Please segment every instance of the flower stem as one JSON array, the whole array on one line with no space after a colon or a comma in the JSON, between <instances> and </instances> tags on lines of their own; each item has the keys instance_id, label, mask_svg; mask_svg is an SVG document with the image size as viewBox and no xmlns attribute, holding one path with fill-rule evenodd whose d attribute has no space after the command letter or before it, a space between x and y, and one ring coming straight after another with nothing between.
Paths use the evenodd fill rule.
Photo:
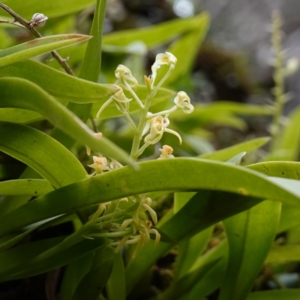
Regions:
<instances>
[{"instance_id":1,"label":"flower stem","mask_svg":"<svg viewBox=\"0 0 300 300\"><path fill-rule=\"evenodd\" d=\"M141 109L140 118L138 126L136 131L134 135L132 146L131 150L130 157L136 160L139 156L140 155L138 151L139 150L140 142L142 138L143 130L146 125L147 121L147 114L149 110L153 97L151 97L151 96L152 93L148 93L148 95L145 102L144 108Z\"/></svg>"},{"instance_id":2,"label":"flower stem","mask_svg":"<svg viewBox=\"0 0 300 300\"><path fill-rule=\"evenodd\" d=\"M139 98L128 83L126 82L128 81L124 80L125 85L128 90L133 97L136 101L142 110L144 107L144 106L140 99Z\"/></svg>"}]
</instances>

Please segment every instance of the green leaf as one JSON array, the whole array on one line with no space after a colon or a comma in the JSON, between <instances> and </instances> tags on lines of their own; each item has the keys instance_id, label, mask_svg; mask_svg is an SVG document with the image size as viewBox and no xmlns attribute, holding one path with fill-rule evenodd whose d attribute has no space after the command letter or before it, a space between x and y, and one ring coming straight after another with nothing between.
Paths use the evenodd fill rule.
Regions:
<instances>
[{"instance_id":1,"label":"green leaf","mask_svg":"<svg viewBox=\"0 0 300 300\"><path fill-rule=\"evenodd\" d=\"M27 277L31 277L66 265L95 250L98 248L106 246L109 240L98 238L100 239L90 240L86 239L67 249L45 260L43 260L38 263L34 263L35 258L40 255L49 248L54 247L58 244L63 241L63 238L54 238L50 239L34 242L19 246L3 253L0 253L0 264L2 267L0 271L0 281L7 281Z\"/></svg>"},{"instance_id":2,"label":"green leaf","mask_svg":"<svg viewBox=\"0 0 300 300\"><path fill-rule=\"evenodd\" d=\"M212 226L196 234L188 240L184 240L179 242L178 249L179 253L176 260L176 277L179 278L185 276L192 267L195 262L200 256L205 249L210 239L212 232L213 228ZM180 284L178 283L180 282L176 280L172 285Z\"/></svg>"},{"instance_id":3,"label":"green leaf","mask_svg":"<svg viewBox=\"0 0 300 300\"><path fill-rule=\"evenodd\" d=\"M283 205L281 214L280 223L278 229L278 233L283 232L299 224L300 224L300 210L295 208L294 206L284 205Z\"/></svg>"},{"instance_id":4,"label":"green leaf","mask_svg":"<svg viewBox=\"0 0 300 300\"><path fill-rule=\"evenodd\" d=\"M250 293L248 297L247 296L247 300L299 300L300 296L300 289L285 289L281 290L265 291L260 292Z\"/></svg>"},{"instance_id":5,"label":"green leaf","mask_svg":"<svg viewBox=\"0 0 300 300\"><path fill-rule=\"evenodd\" d=\"M25 18L31 19L32 15L36 12L41 12L50 18L55 17L61 16L73 13L81 10L95 3L93 0L67 0L61 1L57 0L47 1L29 0L25 2L21 0L3 0L2 2L14 10L20 15Z\"/></svg>"},{"instance_id":6,"label":"green leaf","mask_svg":"<svg viewBox=\"0 0 300 300\"><path fill-rule=\"evenodd\" d=\"M98 300L100 294L105 286L108 279L112 271L113 265L113 261L114 260L110 259L96 266L92 266L91 270L85 276L81 281L76 290L71 300L81 300L83 299Z\"/></svg>"},{"instance_id":7,"label":"green leaf","mask_svg":"<svg viewBox=\"0 0 300 300\"><path fill-rule=\"evenodd\" d=\"M202 127L206 126L210 124L221 124L238 128L242 130L245 129L246 124L241 118L237 118L236 116L245 115L245 116L268 115L273 115L273 109L267 106L251 105L224 101L211 104L196 104L195 109L191 115L184 115L179 111L172 113L171 118L173 120L180 120L180 126L187 127Z\"/></svg>"},{"instance_id":8,"label":"green leaf","mask_svg":"<svg viewBox=\"0 0 300 300\"><path fill-rule=\"evenodd\" d=\"M268 159L273 160L297 160L299 156L300 148L300 131L299 124L300 112L300 108L296 108L290 115L288 120L288 124L284 127L282 132L276 138L275 148L273 150Z\"/></svg>"},{"instance_id":9,"label":"green leaf","mask_svg":"<svg viewBox=\"0 0 300 300\"><path fill-rule=\"evenodd\" d=\"M225 113L229 113L239 115L251 115L255 116L268 115L272 115L274 110L271 106L252 105L232 102L230 101L224 101L220 102L216 102L209 104L198 104L193 114L194 118L207 115L218 115Z\"/></svg>"},{"instance_id":10,"label":"green leaf","mask_svg":"<svg viewBox=\"0 0 300 300\"><path fill-rule=\"evenodd\" d=\"M35 129L19 124L0 122L0 150L10 155L23 162L38 172L43 177L49 181L53 186L57 188L73 183L86 177L86 172L81 164L75 156L54 139L43 133ZM18 180L11 183L3 183L4 188L10 186L14 183L24 187L24 189L27 181L27 194L22 195L36 195L46 189L50 192L51 188L43 181ZM41 191L35 190L35 186L38 188L39 183ZM5 194L5 190L2 192L0 184L0 194Z\"/></svg>"},{"instance_id":11,"label":"green leaf","mask_svg":"<svg viewBox=\"0 0 300 300\"><path fill-rule=\"evenodd\" d=\"M300 174L299 170L300 166L300 162L284 162L282 161L274 162L264 162L246 166L249 168L255 170L269 176L273 176L285 178L294 179L295 180L282 181L282 183L287 185L292 185L295 190L299 190L299 184ZM300 211L293 206L283 205L281 213L281 216L279 225L278 232L283 232L290 228L300 224Z\"/></svg>"},{"instance_id":12,"label":"green leaf","mask_svg":"<svg viewBox=\"0 0 300 300\"><path fill-rule=\"evenodd\" d=\"M246 154L246 152L242 152L238 154L226 161L226 163L234 164L234 165L238 166L240 165L243 158Z\"/></svg>"},{"instance_id":13,"label":"green leaf","mask_svg":"<svg viewBox=\"0 0 300 300\"><path fill-rule=\"evenodd\" d=\"M207 19L207 12L194 18L186 19L178 19L170 21L154 26L137 29L120 31L108 34L103 37L103 43L111 45L127 45L136 41L141 41L149 47L153 48L158 46L185 32L195 29L199 29L199 18Z\"/></svg>"},{"instance_id":14,"label":"green leaf","mask_svg":"<svg viewBox=\"0 0 300 300\"><path fill-rule=\"evenodd\" d=\"M112 272L107 284L106 290L108 297L109 300L125 300L126 296L126 290L125 273L123 257L121 252L114 254L114 262Z\"/></svg>"},{"instance_id":15,"label":"green leaf","mask_svg":"<svg viewBox=\"0 0 300 300\"><path fill-rule=\"evenodd\" d=\"M186 239L179 242L178 249L178 255L176 261L176 269L175 273L177 280L173 281L172 285L177 285L178 278L183 277L191 268L194 263L204 250L210 238L213 229L214 228L210 227L198 233L189 239ZM174 211L175 213L181 209L196 193L175 193L174 198Z\"/></svg>"},{"instance_id":16,"label":"green leaf","mask_svg":"<svg viewBox=\"0 0 300 300\"><path fill-rule=\"evenodd\" d=\"M10 180L2 182L0 182L0 193L2 196L7 195L21 195L36 196L36 197L47 193L53 190L52 186L48 182L44 180L32 179L21 179L17 180Z\"/></svg>"},{"instance_id":17,"label":"green leaf","mask_svg":"<svg viewBox=\"0 0 300 300\"><path fill-rule=\"evenodd\" d=\"M0 69L0 77L19 77L31 81L39 86L47 92L63 103L70 101L82 104L85 103L90 103L98 101L105 101L118 90L112 85L104 84L99 84L71 76L65 73L58 71L43 64L32 60L21 62L1 68Z\"/></svg>"},{"instance_id":18,"label":"green leaf","mask_svg":"<svg viewBox=\"0 0 300 300\"><path fill-rule=\"evenodd\" d=\"M44 53L57 49L88 40L91 37L77 34L70 34L68 35L58 35L40 38L38 38L28 42L2 50L0 50L0 67L2 67L37 56Z\"/></svg>"},{"instance_id":19,"label":"green leaf","mask_svg":"<svg viewBox=\"0 0 300 300\"><path fill-rule=\"evenodd\" d=\"M246 152L248 153L257 149L264 145L271 140L270 139L269 137L262 137L264 138L259 138L244 142L224 149L216 151L216 152L204 154L203 154L198 157L205 159L209 159L221 161L226 161L238 154L242 152Z\"/></svg>"},{"instance_id":20,"label":"green leaf","mask_svg":"<svg viewBox=\"0 0 300 300\"><path fill-rule=\"evenodd\" d=\"M196 261L192 269L193 270L200 268L204 265L214 260L219 259L218 263L213 267L203 276L201 281L198 282L193 286L188 295L183 298L183 297L179 300L188 300L201 299L208 295L212 293L218 288L219 288L223 280L226 263L226 259L220 259L227 254L227 241L223 240L220 244L216 246L209 250Z\"/></svg>"},{"instance_id":21,"label":"green leaf","mask_svg":"<svg viewBox=\"0 0 300 300\"><path fill-rule=\"evenodd\" d=\"M300 261L300 245L284 245L282 246L276 246L272 247L265 261L266 265L268 263L270 263L289 262Z\"/></svg>"},{"instance_id":22,"label":"green leaf","mask_svg":"<svg viewBox=\"0 0 300 300\"><path fill-rule=\"evenodd\" d=\"M64 274L60 291L60 299L63 300L71 300L74 293L79 283L86 274L87 274L91 267L93 259L93 253L89 253L68 265Z\"/></svg>"},{"instance_id":23,"label":"green leaf","mask_svg":"<svg viewBox=\"0 0 300 300\"><path fill-rule=\"evenodd\" d=\"M105 138L98 139L91 130L82 122L62 105L38 86L26 80L15 78L0 78L1 101L0 106L3 107L10 107L30 109L38 112L46 117L52 123L77 141L78 141L101 153L106 156L112 157L121 162L130 162L128 155L125 151L121 149Z\"/></svg>"},{"instance_id":24,"label":"green leaf","mask_svg":"<svg viewBox=\"0 0 300 300\"><path fill-rule=\"evenodd\" d=\"M218 260L214 260L207 263L202 266L196 270L192 272L191 272L178 280L176 284L172 284L159 298L159 299L168 300L178 299L181 297L189 296L188 295L193 286L198 282L202 280L206 273L218 263Z\"/></svg>"},{"instance_id":25,"label":"green leaf","mask_svg":"<svg viewBox=\"0 0 300 300\"><path fill-rule=\"evenodd\" d=\"M105 9L107 0L97 0L96 8L94 14L92 26L90 34L94 39L90 40L87 46L80 73L80 78L81 78L95 82L97 83L101 67L102 47L102 38L103 30L105 15Z\"/></svg>"},{"instance_id":26,"label":"green leaf","mask_svg":"<svg viewBox=\"0 0 300 300\"><path fill-rule=\"evenodd\" d=\"M224 280L220 289L219 300L244 300L250 291L256 277L260 270L272 244L276 233L277 225L279 220L281 204L268 201L264 201L251 209L231 217L224 221L228 243L229 250L227 267L225 273Z\"/></svg>"},{"instance_id":27,"label":"green leaf","mask_svg":"<svg viewBox=\"0 0 300 300\"><path fill-rule=\"evenodd\" d=\"M275 161L271 161L269 162L263 162L250 165L247 166L247 168L260 172L266 175L271 176L286 178L298 180L300 179L300 163L298 162L287 162Z\"/></svg>"},{"instance_id":28,"label":"green leaf","mask_svg":"<svg viewBox=\"0 0 300 300\"><path fill-rule=\"evenodd\" d=\"M175 158L177 159L160 160L138 163L139 170L135 171L130 167L125 167L83 180L55 191L51 192L32 201L7 215L1 220L0 235L41 220L88 206L133 195L156 191L196 191L204 189L226 191L257 198L264 199L269 199L298 206L300 205L300 191L286 185L286 181L280 183L280 178L276 178L276 182L270 177L265 176L259 173L249 169L212 161L188 158ZM10 222L13 218L14 222Z\"/></svg>"},{"instance_id":29,"label":"green leaf","mask_svg":"<svg viewBox=\"0 0 300 300\"><path fill-rule=\"evenodd\" d=\"M38 113L28 110L24 109L12 108L0 108L0 121L4 121L9 122L24 124L39 121L43 119L43 116L42 116Z\"/></svg>"},{"instance_id":30,"label":"green leaf","mask_svg":"<svg viewBox=\"0 0 300 300\"><path fill-rule=\"evenodd\" d=\"M176 67L168 79L167 83L169 86L173 83L180 78L184 76L189 76L195 60L200 48L202 42L207 32L209 25L209 15L206 11L200 15L194 18L197 27L192 30L187 32L182 35L173 43L168 47L167 51L172 53L177 59ZM158 76L157 83L162 77Z\"/></svg>"}]
</instances>

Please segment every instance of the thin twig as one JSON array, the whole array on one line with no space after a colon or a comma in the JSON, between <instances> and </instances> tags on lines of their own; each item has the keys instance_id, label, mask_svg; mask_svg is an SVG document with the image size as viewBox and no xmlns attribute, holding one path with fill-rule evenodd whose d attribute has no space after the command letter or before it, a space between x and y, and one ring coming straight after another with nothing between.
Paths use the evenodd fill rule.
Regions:
<instances>
[{"instance_id":1,"label":"thin twig","mask_svg":"<svg viewBox=\"0 0 300 300\"><path fill-rule=\"evenodd\" d=\"M6 20L4 20L0 19L0 23L4 23L14 25L19 27L24 28L26 29L27 28L22 25L14 22L13 22Z\"/></svg>"},{"instance_id":2,"label":"thin twig","mask_svg":"<svg viewBox=\"0 0 300 300\"><path fill-rule=\"evenodd\" d=\"M40 39L42 36L32 25L30 22L23 18L7 6L4 4L0 2L0 7L4 10L14 18L14 22L11 22L10 23L18 26L15 22L17 22L24 26L27 29L35 36ZM53 56L64 69L67 73L74 76L74 74L70 67L66 62L67 60L62 58L58 53L58 52L54 50L55 51L51 51L52 56Z\"/></svg>"}]
</instances>

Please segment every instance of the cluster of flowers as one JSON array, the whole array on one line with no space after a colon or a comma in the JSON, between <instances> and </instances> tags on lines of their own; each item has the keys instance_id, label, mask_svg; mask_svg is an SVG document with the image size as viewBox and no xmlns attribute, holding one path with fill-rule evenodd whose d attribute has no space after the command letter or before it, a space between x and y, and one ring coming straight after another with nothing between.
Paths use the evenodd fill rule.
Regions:
<instances>
[{"instance_id":1,"label":"cluster of flowers","mask_svg":"<svg viewBox=\"0 0 300 300\"><path fill-rule=\"evenodd\" d=\"M138 82L129 69L123 65L119 65L115 71L117 92L108 99L102 106L95 117L99 118L104 109L110 104L114 103L118 110L125 116L135 133L131 155L132 158L137 159L144 151L148 146L153 145L159 142L165 132L175 135L182 142L181 136L175 131L168 128L170 124L169 118L170 114L180 109L187 114L193 112L194 108L187 94L182 91L178 92L174 100L174 106L169 109L156 113L149 112L150 105L152 100L164 82L170 75L174 69L177 61L176 57L167 51L166 53L157 54L156 60L151 69L153 74L148 77L144 77L148 92L147 98L143 103L134 90L138 87ZM88 237L104 236L118 238L109 245L114 246L117 253L123 246L131 244L137 244L136 248L133 254L134 257L145 243L150 241L150 234L155 234L155 245L160 241L160 233L151 226L157 224L157 216L155 211L151 207L152 199L143 195L135 195L135 196L100 204L97 211L92 215L90 221L98 224L99 233L90 233ZM99 155L93 157L93 162L90 166L94 171L90 176L96 175L122 167L117 161ZM141 113L139 122L136 125L129 112L130 102L134 99L140 108ZM164 145L160 151L161 153L159 159L165 159L174 158L172 146ZM166 65L170 67L164 77L155 85L158 71L162 65ZM118 204L123 201L134 203L129 209L122 210ZM129 98L125 95L124 90L128 92L133 97ZM143 145L139 145L143 139ZM90 149L86 150L90 155ZM146 214L150 215L150 221ZM96 135L102 136L100 132ZM123 218L119 219L122 214Z\"/></svg>"}]
</instances>

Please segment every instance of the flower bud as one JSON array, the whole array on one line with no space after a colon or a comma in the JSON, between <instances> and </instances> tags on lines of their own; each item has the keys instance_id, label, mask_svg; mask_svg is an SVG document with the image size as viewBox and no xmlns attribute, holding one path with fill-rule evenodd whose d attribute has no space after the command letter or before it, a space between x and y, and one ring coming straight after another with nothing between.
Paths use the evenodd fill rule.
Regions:
<instances>
[{"instance_id":1,"label":"flower bud","mask_svg":"<svg viewBox=\"0 0 300 300\"><path fill-rule=\"evenodd\" d=\"M45 25L46 21L47 19L48 21L48 16L47 18L44 14L40 13L35 13L32 18L30 22L30 26L33 27L41 27Z\"/></svg>"}]
</instances>

